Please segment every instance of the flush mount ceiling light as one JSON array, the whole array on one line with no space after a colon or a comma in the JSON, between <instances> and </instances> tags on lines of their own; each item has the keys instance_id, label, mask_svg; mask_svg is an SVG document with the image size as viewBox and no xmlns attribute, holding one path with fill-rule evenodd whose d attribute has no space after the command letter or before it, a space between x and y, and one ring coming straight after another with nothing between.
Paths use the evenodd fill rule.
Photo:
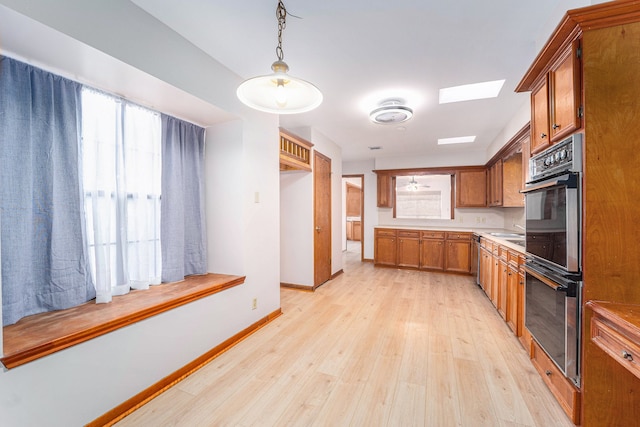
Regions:
<instances>
[{"instance_id":1,"label":"flush mount ceiling light","mask_svg":"<svg viewBox=\"0 0 640 427\"><path fill-rule=\"evenodd\" d=\"M286 17L287 13L283 2L279 0L276 11L276 15L278 22L278 43L276 48L277 60L271 66L273 73L269 75L258 76L245 81L237 88L237 96L246 105L260 111L279 114L291 114L307 112L317 107L322 103L323 97L319 89L307 81L293 77L287 74L289 67L283 60L282 39L282 33L286 26Z\"/></svg>"},{"instance_id":2,"label":"flush mount ceiling light","mask_svg":"<svg viewBox=\"0 0 640 427\"><path fill-rule=\"evenodd\" d=\"M473 100L491 98L497 97L505 81L506 80L496 80L487 82L464 85L440 89L439 94L439 102L440 104Z\"/></svg>"},{"instance_id":3,"label":"flush mount ceiling light","mask_svg":"<svg viewBox=\"0 0 640 427\"><path fill-rule=\"evenodd\" d=\"M404 122L410 119L413 115L413 110L405 105L404 104L403 100L397 99L390 99L382 102L379 107L372 110L369 115L371 121L380 124L396 124Z\"/></svg>"}]
</instances>

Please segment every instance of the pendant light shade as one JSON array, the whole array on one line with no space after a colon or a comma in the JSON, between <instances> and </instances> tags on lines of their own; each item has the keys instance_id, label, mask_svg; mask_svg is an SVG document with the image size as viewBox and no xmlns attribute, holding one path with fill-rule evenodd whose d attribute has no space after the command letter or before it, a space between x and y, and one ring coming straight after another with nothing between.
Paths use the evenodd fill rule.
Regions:
<instances>
[{"instance_id":1,"label":"pendant light shade","mask_svg":"<svg viewBox=\"0 0 640 427\"><path fill-rule=\"evenodd\" d=\"M286 25L286 10L281 0L279 0L276 12L278 23L278 43L276 50L278 59L272 65L273 74L255 77L244 81L238 88L236 93L241 102L254 109L268 113L285 114L303 113L314 109L322 103L323 97L319 89L309 82L288 75L289 66L283 61L282 38L282 32Z\"/></svg>"},{"instance_id":2,"label":"pendant light shade","mask_svg":"<svg viewBox=\"0 0 640 427\"><path fill-rule=\"evenodd\" d=\"M323 97L319 89L307 81L290 76L282 68L289 69L284 62L278 61L271 66L275 73L256 77L244 81L237 89L237 96L243 103L252 108L265 112L281 114L291 114L307 112L316 108L322 103Z\"/></svg>"}]
</instances>

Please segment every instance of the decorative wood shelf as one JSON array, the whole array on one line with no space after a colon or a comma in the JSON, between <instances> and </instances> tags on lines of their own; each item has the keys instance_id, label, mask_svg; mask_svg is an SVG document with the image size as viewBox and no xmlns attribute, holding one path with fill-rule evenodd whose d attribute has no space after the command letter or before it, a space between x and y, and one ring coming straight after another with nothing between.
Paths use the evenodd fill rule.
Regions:
<instances>
[{"instance_id":1,"label":"decorative wood shelf","mask_svg":"<svg viewBox=\"0 0 640 427\"><path fill-rule=\"evenodd\" d=\"M296 171L294 170L311 172L311 155L310 155L313 144L281 128L280 131L280 171Z\"/></svg>"}]
</instances>

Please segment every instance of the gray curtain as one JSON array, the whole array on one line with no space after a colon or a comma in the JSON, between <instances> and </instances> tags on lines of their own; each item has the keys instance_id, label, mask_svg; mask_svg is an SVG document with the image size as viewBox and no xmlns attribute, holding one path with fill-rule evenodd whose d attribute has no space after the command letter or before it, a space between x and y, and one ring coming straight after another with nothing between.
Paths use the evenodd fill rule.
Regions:
<instances>
[{"instance_id":1,"label":"gray curtain","mask_svg":"<svg viewBox=\"0 0 640 427\"><path fill-rule=\"evenodd\" d=\"M80 93L81 85L7 57L0 57L0 208L2 212L1 235L2 257L2 303L3 325L9 325L28 315L76 306L94 298L95 294L84 248L82 197L79 178Z\"/></svg>"},{"instance_id":2,"label":"gray curtain","mask_svg":"<svg viewBox=\"0 0 640 427\"><path fill-rule=\"evenodd\" d=\"M162 185L161 218L162 276L162 282L180 281L187 275L207 273L206 235L204 205L204 129L193 124L162 114Z\"/></svg>"}]
</instances>

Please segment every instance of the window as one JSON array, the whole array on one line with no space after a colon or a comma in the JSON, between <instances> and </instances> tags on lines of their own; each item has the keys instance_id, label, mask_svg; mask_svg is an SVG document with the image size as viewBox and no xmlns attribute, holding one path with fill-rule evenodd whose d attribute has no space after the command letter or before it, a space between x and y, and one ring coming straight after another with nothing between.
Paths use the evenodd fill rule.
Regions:
<instances>
[{"instance_id":1,"label":"window","mask_svg":"<svg viewBox=\"0 0 640 427\"><path fill-rule=\"evenodd\" d=\"M447 174L445 175L427 175L405 176L396 176L395 197L395 218L420 219L452 219L451 175Z\"/></svg>"},{"instance_id":2,"label":"window","mask_svg":"<svg viewBox=\"0 0 640 427\"><path fill-rule=\"evenodd\" d=\"M88 252L99 301L109 301L111 296L127 293L130 289L145 289L151 284L159 284L161 275L160 216L161 188L161 123L159 114L90 89L84 88L82 92L82 168Z\"/></svg>"}]
</instances>

